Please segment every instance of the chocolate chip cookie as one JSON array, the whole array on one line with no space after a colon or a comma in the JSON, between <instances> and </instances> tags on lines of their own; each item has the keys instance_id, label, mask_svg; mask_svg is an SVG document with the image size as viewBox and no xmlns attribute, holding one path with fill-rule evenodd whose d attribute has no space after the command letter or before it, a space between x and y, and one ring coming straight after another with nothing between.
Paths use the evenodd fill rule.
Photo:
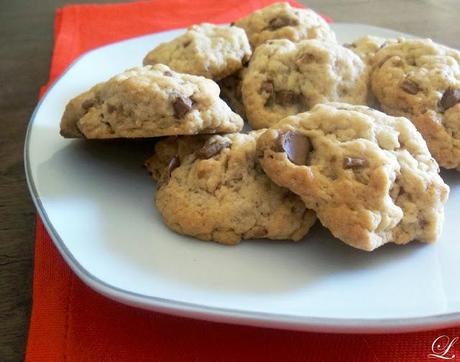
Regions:
<instances>
[{"instance_id":1,"label":"chocolate chip cookie","mask_svg":"<svg viewBox=\"0 0 460 362\"><path fill-rule=\"evenodd\" d=\"M139 67L128 70L93 88L70 101L67 105L61 121L61 136L72 138L81 137L94 139L103 138L124 138L153 137L169 135L190 135L202 133L236 132L242 129L243 121L240 116L232 112L225 102L219 98L219 86L211 80L193 75L177 73L164 65L159 64L154 66Z\"/></svg>"},{"instance_id":2,"label":"chocolate chip cookie","mask_svg":"<svg viewBox=\"0 0 460 362\"><path fill-rule=\"evenodd\" d=\"M407 119L402 117L396 118L364 106L355 106L341 103L317 104L311 111L288 117L262 134L258 141L257 150L259 159L266 174L279 185L287 188L300 196L307 207L315 211L321 223L331 231L333 235L354 247L370 251L386 243L404 244L414 240L425 242L433 242L439 237L444 217L444 206L448 197L449 189L438 174L438 165L431 156L424 140L413 124Z\"/></svg>"},{"instance_id":3,"label":"chocolate chip cookie","mask_svg":"<svg viewBox=\"0 0 460 362\"><path fill-rule=\"evenodd\" d=\"M379 37L373 36L364 36L355 40L351 43L343 44L343 46L351 50L359 56L362 60L364 64L368 67L368 71L370 71L373 61L376 52L380 49L397 40L393 39L387 39ZM368 85L368 94L367 105L373 108L380 110L380 105L377 100L373 94L369 82Z\"/></svg>"},{"instance_id":4,"label":"chocolate chip cookie","mask_svg":"<svg viewBox=\"0 0 460 362\"><path fill-rule=\"evenodd\" d=\"M409 118L414 123L425 139L432 154L442 167L460 169L460 52L456 50L437 44L428 39L399 39L399 41L382 48L375 55L371 79L372 90L386 113L394 115L403 115Z\"/></svg>"},{"instance_id":5,"label":"chocolate chip cookie","mask_svg":"<svg viewBox=\"0 0 460 362\"><path fill-rule=\"evenodd\" d=\"M254 12L234 23L237 26L243 28L246 32L253 49L268 40L275 39L288 39L294 42L300 41L306 39L317 39L331 41L335 41L335 35L325 20L311 9L300 9L291 7L288 3L277 3Z\"/></svg>"},{"instance_id":6,"label":"chocolate chip cookie","mask_svg":"<svg viewBox=\"0 0 460 362\"><path fill-rule=\"evenodd\" d=\"M397 40L367 35L359 38L350 43L343 44L343 46L351 50L357 54L363 61L367 65L371 65L373 57L378 50L396 41Z\"/></svg>"},{"instance_id":7,"label":"chocolate chip cookie","mask_svg":"<svg viewBox=\"0 0 460 362\"><path fill-rule=\"evenodd\" d=\"M157 206L167 226L178 233L192 236L204 240L211 240L225 244L236 244L242 239L255 239L259 238L299 240L304 237L316 219L314 213L306 208L298 196L272 182L263 172L256 158L256 141L262 131L254 131L247 134L231 134L223 136L202 136L200 140L195 137L169 138L156 144L156 153L146 164L156 179L159 180L155 200Z\"/></svg>"},{"instance_id":8,"label":"chocolate chip cookie","mask_svg":"<svg viewBox=\"0 0 460 362\"><path fill-rule=\"evenodd\" d=\"M190 26L185 33L169 42L163 43L158 46L147 54L144 59L144 65L161 63L167 65L174 70L180 72L203 76L215 80L220 80L234 73L243 67L247 62L251 55L251 48L244 30L235 26L216 25L207 23Z\"/></svg>"},{"instance_id":9,"label":"chocolate chip cookie","mask_svg":"<svg viewBox=\"0 0 460 362\"><path fill-rule=\"evenodd\" d=\"M309 110L315 104L330 101L341 101L356 104L366 104L367 94L368 72L362 60L350 50L336 43L313 40L306 40L296 43L285 39L269 41L258 47L254 53L242 83L242 96L247 118L253 128L257 129L271 126L284 117Z\"/></svg>"}]
</instances>

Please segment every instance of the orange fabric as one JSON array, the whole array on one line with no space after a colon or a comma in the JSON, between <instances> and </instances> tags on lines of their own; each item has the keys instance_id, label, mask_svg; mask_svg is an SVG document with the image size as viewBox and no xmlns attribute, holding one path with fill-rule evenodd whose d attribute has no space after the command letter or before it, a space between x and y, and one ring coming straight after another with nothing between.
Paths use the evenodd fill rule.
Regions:
<instances>
[{"instance_id":1,"label":"orange fabric","mask_svg":"<svg viewBox=\"0 0 460 362\"><path fill-rule=\"evenodd\" d=\"M77 56L93 48L113 42L145 34L183 27L202 22L224 23L233 21L241 16L259 8L275 2L275 0L236 0L224 1L202 0L195 1L189 0L158 0L156 1L141 1L134 3L130 3L98 5L70 5L57 10L55 25L55 44L50 76L51 81L56 78ZM294 6L301 7L301 5L292 0L288 0Z\"/></svg>"},{"instance_id":2,"label":"orange fabric","mask_svg":"<svg viewBox=\"0 0 460 362\"><path fill-rule=\"evenodd\" d=\"M213 323L170 316L129 307L107 299L91 290L78 279L65 263L52 243L39 218L37 218L34 280L33 285L33 305L26 356L27 361L265 361L423 361L431 351L432 342L436 337L444 334L451 337L460 336L460 328L411 334L387 335L345 335L295 332ZM80 53L106 43L151 32L180 27L203 21L227 22L274 0L237 0L223 1L201 0L159 0L124 4L67 6L57 11L55 26L55 43L50 80L55 79ZM446 356L454 354L460 359L460 342L453 346Z\"/></svg>"}]
</instances>

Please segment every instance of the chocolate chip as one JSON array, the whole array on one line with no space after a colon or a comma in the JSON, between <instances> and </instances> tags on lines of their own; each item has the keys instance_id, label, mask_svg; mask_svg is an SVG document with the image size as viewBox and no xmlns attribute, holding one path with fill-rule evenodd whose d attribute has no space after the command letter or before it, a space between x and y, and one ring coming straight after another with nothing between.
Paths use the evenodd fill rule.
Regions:
<instances>
[{"instance_id":1,"label":"chocolate chip","mask_svg":"<svg viewBox=\"0 0 460 362\"><path fill-rule=\"evenodd\" d=\"M458 88L454 88L450 87L448 88L447 88L442 97L439 103L440 109L441 107L441 111L445 111L450 108L454 106L458 103L460 103L460 89Z\"/></svg>"},{"instance_id":2,"label":"chocolate chip","mask_svg":"<svg viewBox=\"0 0 460 362\"><path fill-rule=\"evenodd\" d=\"M190 98L178 97L174 100L173 104L174 112L174 116L179 119L185 116L192 108L192 102Z\"/></svg>"},{"instance_id":3,"label":"chocolate chip","mask_svg":"<svg viewBox=\"0 0 460 362\"><path fill-rule=\"evenodd\" d=\"M169 162L167 167L167 171L168 181L170 178L172 173L176 168L180 166L180 160L178 156L173 156Z\"/></svg>"},{"instance_id":4,"label":"chocolate chip","mask_svg":"<svg viewBox=\"0 0 460 362\"><path fill-rule=\"evenodd\" d=\"M224 140L215 140L215 141L211 143L207 143L195 153L196 157L200 159L208 159L221 152L222 150L231 146L231 142L226 139L222 139Z\"/></svg>"},{"instance_id":5,"label":"chocolate chip","mask_svg":"<svg viewBox=\"0 0 460 362\"><path fill-rule=\"evenodd\" d=\"M192 43L190 42L192 41L189 40L185 41L182 45L184 48L190 45Z\"/></svg>"},{"instance_id":6,"label":"chocolate chip","mask_svg":"<svg viewBox=\"0 0 460 362\"><path fill-rule=\"evenodd\" d=\"M281 105L286 106L298 104L301 104L303 101L303 96L300 94L291 91L281 90L282 91L277 91L275 94L275 102Z\"/></svg>"},{"instance_id":7,"label":"chocolate chip","mask_svg":"<svg viewBox=\"0 0 460 362\"><path fill-rule=\"evenodd\" d=\"M169 181L171 177L173 171L180 166L180 161L179 157L176 155L170 159L166 168L166 172L163 174L161 179L159 182L158 186L160 187L167 184Z\"/></svg>"},{"instance_id":8,"label":"chocolate chip","mask_svg":"<svg viewBox=\"0 0 460 362\"><path fill-rule=\"evenodd\" d=\"M294 26L298 25L298 20L294 18L292 18L285 16L280 16L275 18L274 18L269 22L269 26L270 30L274 30L287 26Z\"/></svg>"},{"instance_id":9,"label":"chocolate chip","mask_svg":"<svg viewBox=\"0 0 460 362\"><path fill-rule=\"evenodd\" d=\"M301 133L293 131L289 131L280 136L280 144L281 148L286 154L289 160L293 163L297 165L306 165L307 163L309 153L311 150L311 144L309 140L306 136Z\"/></svg>"},{"instance_id":10,"label":"chocolate chip","mask_svg":"<svg viewBox=\"0 0 460 362\"><path fill-rule=\"evenodd\" d=\"M346 48L356 48L356 45L352 43L344 43L342 46Z\"/></svg>"},{"instance_id":11,"label":"chocolate chip","mask_svg":"<svg viewBox=\"0 0 460 362\"><path fill-rule=\"evenodd\" d=\"M82 104L83 105L81 105L84 110L87 110L95 105L95 100L93 99L89 99L85 100Z\"/></svg>"},{"instance_id":12,"label":"chocolate chip","mask_svg":"<svg viewBox=\"0 0 460 362\"><path fill-rule=\"evenodd\" d=\"M231 26L235 26L235 22L231 22L230 25Z\"/></svg>"},{"instance_id":13,"label":"chocolate chip","mask_svg":"<svg viewBox=\"0 0 460 362\"><path fill-rule=\"evenodd\" d=\"M420 90L419 85L415 82L409 79L405 79L400 85L400 88L404 90L406 92L413 95L417 94Z\"/></svg>"},{"instance_id":14,"label":"chocolate chip","mask_svg":"<svg viewBox=\"0 0 460 362\"><path fill-rule=\"evenodd\" d=\"M246 67L249 63L249 61L251 57L251 55L247 55L247 53L242 59L242 63L243 67Z\"/></svg>"},{"instance_id":15,"label":"chocolate chip","mask_svg":"<svg viewBox=\"0 0 460 362\"><path fill-rule=\"evenodd\" d=\"M353 157L345 157L343 163L343 167L346 169L354 169L359 168L366 167L369 165L368 164L367 160L359 158Z\"/></svg>"},{"instance_id":16,"label":"chocolate chip","mask_svg":"<svg viewBox=\"0 0 460 362\"><path fill-rule=\"evenodd\" d=\"M164 75L170 77L174 75L170 72L170 71L166 70L164 73Z\"/></svg>"},{"instance_id":17,"label":"chocolate chip","mask_svg":"<svg viewBox=\"0 0 460 362\"><path fill-rule=\"evenodd\" d=\"M270 94L272 94L274 89L274 86L272 82L270 81L264 81L261 86L261 90Z\"/></svg>"}]
</instances>

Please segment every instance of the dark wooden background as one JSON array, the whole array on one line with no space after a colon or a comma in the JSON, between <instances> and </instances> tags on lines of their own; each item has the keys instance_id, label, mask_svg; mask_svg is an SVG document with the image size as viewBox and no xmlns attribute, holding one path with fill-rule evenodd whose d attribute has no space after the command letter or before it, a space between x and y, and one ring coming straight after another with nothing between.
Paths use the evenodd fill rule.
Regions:
<instances>
[{"instance_id":1,"label":"dark wooden background","mask_svg":"<svg viewBox=\"0 0 460 362\"><path fill-rule=\"evenodd\" d=\"M32 282L34 228L34 209L27 190L23 168L23 144L27 123L36 104L39 87L47 82L51 54L53 43L53 22L55 9L67 3L82 3L86 1L44 0L0 0L0 361L14 361L23 360L32 300L31 296ZM410 0L406 1L388 0L312 0L303 2L314 9L330 16L336 21L363 23L391 28L425 37L430 37L449 46L460 48L460 0ZM121 2L112 0L90 2Z\"/></svg>"}]
</instances>

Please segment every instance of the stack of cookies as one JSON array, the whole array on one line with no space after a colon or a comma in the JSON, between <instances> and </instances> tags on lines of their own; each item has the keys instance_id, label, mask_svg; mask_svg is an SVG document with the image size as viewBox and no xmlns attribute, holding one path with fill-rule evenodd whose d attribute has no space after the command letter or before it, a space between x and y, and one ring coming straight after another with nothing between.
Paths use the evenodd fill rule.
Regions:
<instances>
[{"instance_id":1,"label":"stack of cookies","mask_svg":"<svg viewBox=\"0 0 460 362\"><path fill-rule=\"evenodd\" d=\"M383 39L367 36L341 46L326 22L312 10L293 8L286 3L279 3L254 12L230 25L201 24L192 26L182 35L151 50L144 58L144 66L130 69L94 87L70 101L61 120L61 134L65 137L94 139L163 137L155 142L155 152L145 163L156 184L155 203L167 226L178 233L226 244L236 244L242 239L303 239L317 218L335 237L356 248L371 251L386 243L406 244L411 241L434 242L441 232L449 189L439 174L439 167L460 170L460 52L434 43L428 39ZM253 130L242 132L245 122Z\"/></svg>"}]
</instances>

